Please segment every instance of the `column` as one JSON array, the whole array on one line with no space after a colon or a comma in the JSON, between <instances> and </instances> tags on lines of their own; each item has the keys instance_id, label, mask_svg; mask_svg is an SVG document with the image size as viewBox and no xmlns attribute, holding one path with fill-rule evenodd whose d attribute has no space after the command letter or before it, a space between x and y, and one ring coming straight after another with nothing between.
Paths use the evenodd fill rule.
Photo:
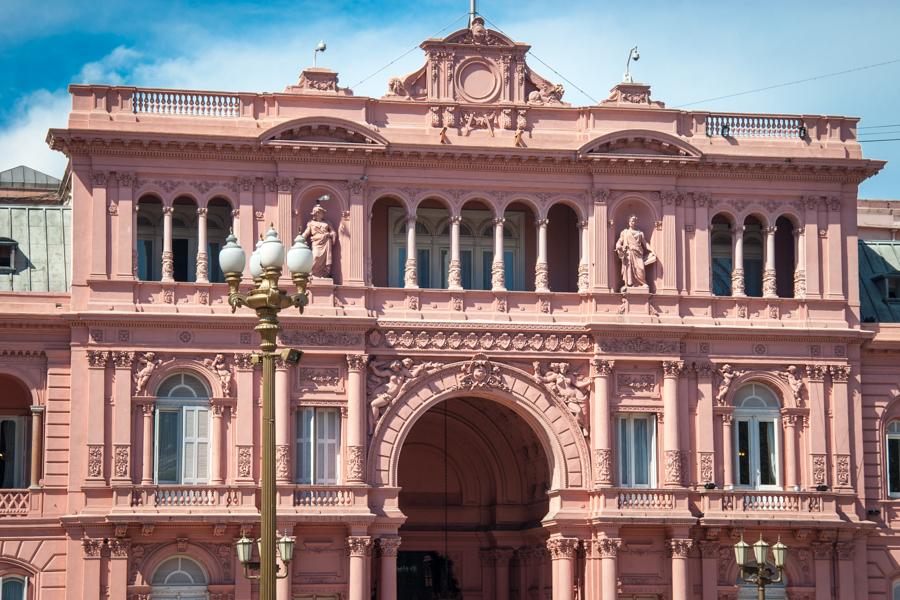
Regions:
<instances>
[{"instance_id":1,"label":"column","mask_svg":"<svg viewBox=\"0 0 900 600\"><path fill-rule=\"evenodd\" d=\"M125 596L128 584L128 558L131 540L124 538L110 538L107 543L109 549L108 572L108 579L107 583L109 591L109 597L120 597Z\"/></svg>"},{"instance_id":2,"label":"column","mask_svg":"<svg viewBox=\"0 0 900 600\"><path fill-rule=\"evenodd\" d=\"M546 218L536 221L538 242L537 253L535 268L535 291L541 293L549 293L549 270L547 260L547 230L549 223L549 219Z\"/></svg>"},{"instance_id":3,"label":"column","mask_svg":"<svg viewBox=\"0 0 900 600\"><path fill-rule=\"evenodd\" d=\"M154 453L153 426L153 420L155 408L153 401L149 401L140 405L142 418L142 454L141 485L152 485L154 480L153 473L153 457Z\"/></svg>"},{"instance_id":4,"label":"column","mask_svg":"<svg viewBox=\"0 0 900 600\"><path fill-rule=\"evenodd\" d=\"M238 179L240 187L238 212L240 216L238 220L234 220L232 228L240 244L249 250L255 243L255 235L254 226L255 222L254 205L254 195L255 179L247 177ZM249 259L244 271L244 277L249 280Z\"/></svg>"},{"instance_id":5,"label":"column","mask_svg":"<svg viewBox=\"0 0 900 600\"><path fill-rule=\"evenodd\" d=\"M855 572L861 575L855 578L855 587L858 598L869 598L868 577L868 554L866 533L858 533L854 540L855 549L853 558L855 566Z\"/></svg>"},{"instance_id":6,"label":"column","mask_svg":"<svg viewBox=\"0 0 900 600\"><path fill-rule=\"evenodd\" d=\"M493 218L494 232L494 246L493 259L491 267L491 273L492 291L505 291L504 246L504 231L503 231L505 220L503 217Z\"/></svg>"},{"instance_id":7,"label":"column","mask_svg":"<svg viewBox=\"0 0 900 600\"><path fill-rule=\"evenodd\" d=\"M118 181L117 238L118 251L113 254L116 262L116 276L120 279L131 279L135 277L133 267L136 256L137 231L136 226L136 216L137 208L133 200L133 189L134 175L130 173L118 173L117 177ZM126 248L130 249L129 253L124 252Z\"/></svg>"},{"instance_id":8,"label":"column","mask_svg":"<svg viewBox=\"0 0 900 600\"><path fill-rule=\"evenodd\" d=\"M577 285L579 294L585 294L589 292L590 281L589 270L589 228L588 230L589 221L586 219L579 222L580 240L580 258L577 276Z\"/></svg>"},{"instance_id":9,"label":"column","mask_svg":"<svg viewBox=\"0 0 900 600\"><path fill-rule=\"evenodd\" d=\"M379 600L397 600L397 553L402 539L398 537L383 537L379 539L379 547L381 556L380 573Z\"/></svg>"},{"instance_id":10,"label":"column","mask_svg":"<svg viewBox=\"0 0 900 600\"><path fill-rule=\"evenodd\" d=\"M286 245L290 246L295 236L293 222L293 202L292 193L294 181L292 178L284 177L279 177L275 182L277 193L276 201L277 205L277 229L280 238ZM288 278L289 274L285 273Z\"/></svg>"},{"instance_id":11,"label":"column","mask_svg":"<svg viewBox=\"0 0 900 600\"><path fill-rule=\"evenodd\" d=\"M41 469L43 462L43 416L46 409L40 405L31 405L31 432L30 465L30 488L40 488Z\"/></svg>"},{"instance_id":12,"label":"column","mask_svg":"<svg viewBox=\"0 0 900 600\"><path fill-rule=\"evenodd\" d=\"M459 246L460 224L462 219L459 215L450 217L451 229L451 255L448 267L448 289L453 290L462 290L461 266Z\"/></svg>"},{"instance_id":13,"label":"column","mask_svg":"<svg viewBox=\"0 0 900 600\"><path fill-rule=\"evenodd\" d=\"M416 244L416 217L413 215L406 218L407 250L404 275L404 287L408 289L414 289L418 288L416 259L417 255Z\"/></svg>"},{"instance_id":14,"label":"column","mask_svg":"<svg viewBox=\"0 0 900 600\"><path fill-rule=\"evenodd\" d=\"M614 363L594 357L591 362L593 370L594 384L593 404L590 408L591 420L591 439L593 451L594 467L594 483L596 487L604 487L612 485L612 458L610 428L610 413L609 398L610 380Z\"/></svg>"},{"instance_id":15,"label":"column","mask_svg":"<svg viewBox=\"0 0 900 600\"><path fill-rule=\"evenodd\" d=\"M276 426L275 435L276 465L276 483L281 484L288 484L292 482L290 464L290 447L289 443L290 433L290 419L291 409L289 377L289 365L279 358L276 362L275 381L275 420Z\"/></svg>"},{"instance_id":16,"label":"column","mask_svg":"<svg viewBox=\"0 0 900 600\"><path fill-rule=\"evenodd\" d=\"M689 596L688 579L688 554L693 544L693 540L689 539L670 539L669 544L671 552L672 562L672 600L688 600Z\"/></svg>"},{"instance_id":17,"label":"column","mask_svg":"<svg viewBox=\"0 0 900 600\"><path fill-rule=\"evenodd\" d=\"M576 560L579 540L576 538L557 537L548 539L547 544L553 563L553 591L552 596L553 600L575 600L574 587L576 567Z\"/></svg>"},{"instance_id":18,"label":"column","mask_svg":"<svg viewBox=\"0 0 900 600\"><path fill-rule=\"evenodd\" d=\"M495 600L509 600L510 576L509 570L510 560L513 553L512 549L506 548L498 548L493 551L495 570Z\"/></svg>"},{"instance_id":19,"label":"column","mask_svg":"<svg viewBox=\"0 0 900 600\"><path fill-rule=\"evenodd\" d=\"M722 454L723 476L723 485L724 489L729 490L733 489L733 469L734 463L732 427L733 421L733 416L730 412L721 414L722 426L722 442L723 450Z\"/></svg>"},{"instance_id":20,"label":"column","mask_svg":"<svg viewBox=\"0 0 900 600\"><path fill-rule=\"evenodd\" d=\"M351 536L347 538L347 543L349 551L349 600L370 600L370 592L366 585L367 562L369 555L369 550L372 544L372 538L368 536Z\"/></svg>"},{"instance_id":21,"label":"column","mask_svg":"<svg viewBox=\"0 0 900 600\"><path fill-rule=\"evenodd\" d=\"M221 400L215 400L210 402L210 438L209 442L211 450L210 457L210 469L209 476L211 485L222 485L225 481L222 466L222 447L225 436L224 417L225 407Z\"/></svg>"},{"instance_id":22,"label":"column","mask_svg":"<svg viewBox=\"0 0 900 600\"><path fill-rule=\"evenodd\" d=\"M826 442L827 434L824 395L824 377L828 367L821 365L807 365L809 404L809 428L808 432L810 461L808 482L813 490L818 486L828 484L828 459L826 449Z\"/></svg>"},{"instance_id":23,"label":"column","mask_svg":"<svg viewBox=\"0 0 900 600\"><path fill-rule=\"evenodd\" d=\"M699 546L701 557L702 600L718 600L718 595L717 587L718 585L718 562L719 542L710 540L708 541L700 541Z\"/></svg>"},{"instance_id":24,"label":"column","mask_svg":"<svg viewBox=\"0 0 900 600\"><path fill-rule=\"evenodd\" d=\"M732 296L739 297L745 296L744 272L743 267L743 235L744 229L743 225L737 225L734 230L733 241L733 258L732 281Z\"/></svg>"},{"instance_id":25,"label":"column","mask_svg":"<svg viewBox=\"0 0 900 600\"><path fill-rule=\"evenodd\" d=\"M765 264L763 274L763 297L768 298L777 298L775 259L775 235L777 228L774 226L762 228L765 235Z\"/></svg>"},{"instance_id":26,"label":"column","mask_svg":"<svg viewBox=\"0 0 900 600\"><path fill-rule=\"evenodd\" d=\"M610 292L609 275L611 250L609 246L608 217L608 208L607 201L610 194L608 189L593 190L594 208L594 233L595 241L594 254L596 267L595 272L596 276L595 287L601 291Z\"/></svg>"},{"instance_id":27,"label":"column","mask_svg":"<svg viewBox=\"0 0 900 600\"><path fill-rule=\"evenodd\" d=\"M92 188L91 235L87 246L91 248L91 278L106 276L107 253L109 246L107 232L108 209L107 204L107 174L102 172L93 172L92 177Z\"/></svg>"},{"instance_id":28,"label":"column","mask_svg":"<svg viewBox=\"0 0 900 600\"><path fill-rule=\"evenodd\" d=\"M670 191L660 193L662 204L662 248L655 248L656 253L661 259L654 268L654 273L658 274L662 264L662 280L658 289L671 292L676 291L678 269L681 259L678 255L677 248L677 241L675 203L679 196L678 192ZM660 278L657 274L656 278L659 283Z\"/></svg>"},{"instance_id":29,"label":"column","mask_svg":"<svg viewBox=\"0 0 900 600\"><path fill-rule=\"evenodd\" d=\"M296 561L292 561L286 564L282 563L279 569L278 573L285 573L287 577L281 578L276 580L276 600L292 600L292 591L293 569ZM292 536L292 532L288 530L288 534Z\"/></svg>"},{"instance_id":30,"label":"column","mask_svg":"<svg viewBox=\"0 0 900 600\"><path fill-rule=\"evenodd\" d=\"M115 372L115 380L113 394L112 436L113 456L112 479L117 480L118 484L130 483L132 479L131 466L131 453L132 445L131 436L133 421L132 417L133 413L131 397L133 352L120 351L112 353Z\"/></svg>"},{"instance_id":31,"label":"column","mask_svg":"<svg viewBox=\"0 0 900 600\"><path fill-rule=\"evenodd\" d=\"M343 229L342 242L347 244L345 247L350 249L342 252L342 259L349 263L349 276L343 279L345 285L365 285L365 261L370 260L371 254L366 251L366 243L372 233L368 230L371 222L365 218L365 193L367 186L365 181L358 178L348 180L348 207L349 217L346 226L338 229Z\"/></svg>"},{"instance_id":32,"label":"column","mask_svg":"<svg viewBox=\"0 0 900 600\"><path fill-rule=\"evenodd\" d=\"M864 597L857 594L855 583L855 575L854 571L855 565L854 557L855 545L853 541L840 541L835 546L835 551L837 556L838 570L838 600L851 600ZM864 579L867 575L866 571L862 571L860 579Z\"/></svg>"},{"instance_id":33,"label":"column","mask_svg":"<svg viewBox=\"0 0 900 600\"><path fill-rule=\"evenodd\" d=\"M712 482L716 482L715 447L715 426L713 410L714 404L712 378L713 380L713 366L708 362L697 363L696 372L697 381L696 428L696 445L698 461L698 481L701 485Z\"/></svg>"},{"instance_id":34,"label":"column","mask_svg":"<svg viewBox=\"0 0 900 600\"><path fill-rule=\"evenodd\" d=\"M832 568L833 546L831 542L822 541L811 543L814 561L815 600L834 600L833 589L834 582L832 576Z\"/></svg>"},{"instance_id":35,"label":"column","mask_svg":"<svg viewBox=\"0 0 900 600\"><path fill-rule=\"evenodd\" d=\"M683 476L684 453L681 449L680 438L681 423L679 418L678 393L679 376L684 372L684 361L663 361L663 402L664 418L665 486L683 486Z\"/></svg>"},{"instance_id":36,"label":"column","mask_svg":"<svg viewBox=\"0 0 900 600\"><path fill-rule=\"evenodd\" d=\"M84 537L82 540L82 546L84 554L83 568L82 590L80 597L86 599L99 599L101 596L100 584L101 554L104 544L104 538L96 538Z\"/></svg>"},{"instance_id":37,"label":"column","mask_svg":"<svg viewBox=\"0 0 900 600\"><path fill-rule=\"evenodd\" d=\"M811 196L805 199L804 232L806 267L806 286L807 294L811 297L816 297L821 294L820 281L820 260L818 226L818 208L822 198Z\"/></svg>"},{"instance_id":38,"label":"column","mask_svg":"<svg viewBox=\"0 0 900 600\"><path fill-rule=\"evenodd\" d=\"M711 254L711 240L710 235L711 221L709 217L709 198L706 194L694 193L694 214L695 230L692 251L693 255L692 260L693 283L692 292L701 295L709 294L711 290L710 280L711 274L710 264Z\"/></svg>"},{"instance_id":39,"label":"column","mask_svg":"<svg viewBox=\"0 0 900 600\"><path fill-rule=\"evenodd\" d=\"M826 282L828 299L844 299L843 288L844 273L841 228L841 199L837 197L828 198L827 224L827 277ZM856 285L856 281L849 284Z\"/></svg>"},{"instance_id":40,"label":"column","mask_svg":"<svg viewBox=\"0 0 900 600\"><path fill-rule=\"evenodd\" d=\"M84 425L87 432L88 460L86 477L89 481L102 482L104 478L104 467L105 441L104 437L105 391L106 368L110 353L103 351L88 351L87 355L89 368L88 373L88 409L84 417Z\"/></svg>"},{"instance_id":41,"label":"column","mask_svg":"<svg viewBox=\"0 0 900 600\"><path fill-rule=\"evenodd\" d=\"M254 397L255 393L254 374L251 353L236 353L234 357L236 392L237 396L236 407L232 409L232 419L236 422L239 414L242 422L252 423L255 407ZM234 435L236 456L235 461L236 469L234 475L236 481L246 483L253 480L254 449L254 427L246 426L244 427L236 427Z\"/></svg>"},{"instance_id":42,"label":"column","mask_svg":"<svg viewBox=\"0 0 900 600\"><path fill-rule=\"evenodd\" d=\"M851 487L850 432L853 428L851 421L848 387L848 381L851 370L850 365L833 365L829 368L831 375L831 397L832 419L832 429L834 453L834 469L833 480L835 488L849 489Z\"/></svg>"},{"instance_id":43,"label":"column","mask_svg":"<svg viewBox=\"0 0 900 600\"><path fill-rule=\"evenodd\" d=\"M787 414L782 417L784 427L785 467L785 477L784 484L786 490L800 491L797 479L797 437L796 426L799 416L791 414Z\"/></svg>"},{"instance_id":44,"label":"column","mask_svg":"<svg viewBox=\"0 0 900 600\"><path fill-rule=\"evenodd\" d=\"M795 250L795 265L793 281L793 290L795 298L805 298L807 293L806 280L806 246L805 242L804 229L800 227L793 229Z\"/></svg>"},{"instance_id":45,"label":"column","mask_svg":"<svg viewBox=\"0 0 900 600\"><path fill-rule=\"evenodd\" d=\"M493 576L493 572L495 560L493 550L489 549L481 549L479 553L481 569L482 596L483 600L496 600L495 595L495 579Z\"/></svg>"},{"instance_id":46,"label":"column","mask_svg":"<svg viewBox=\"0 0 900 600\"><path fill-rule=\"evenodd\" d=\"M346 357L348 365L348 381L347 452L348 456L347 465L347 483L365 483L365 469L367 423L365 370L368 362L368 356L364 354L348 354Z\"/></svg>"},{"instance_id":47,"label":"column","mask_svg":"<svg viewBox=\"0 0 900 600\"><path fill-rule=\"evenodd\" d=\"M530 553L528 547L521 547L516 550L518 569L518 597L523 600L528 598L529 582L529 576L532 571L530 563Z\"/></svg>"},{"instance_id":48,"label":"column","mask_svg":"<svg viewBox=\"0 0 900 600\"><path fill-rule=\"evenodd\" d=\"M208 283L208 253L207 230L207 217L208 209L204 207L197 208L197 231L198 243L196 261L196 277L195 279L197 283ZM286 239L285 243L288 243Z\"/></svg>"},{"instance_id":49,"label":"column","mask_svg":"<svg viewBox=\"0 0 900 600\"><path fill-rule=\"evenodd\" d=\"M172 224L173 206L167 205L162 208L163 216L163 245L162 258L161 281L166 282L173 282L173 268L174 270L172 247Z\"/></svg>"},{"instance_id":50,"label":"column","mask_svg":"<svg viewBox=\"0 0 900 600\"><path fill-rule=\"evenodd\" d=\"M597 541L597 550L600 556L601 564L600 598L603 600L616 600L617 596L617 555L618 551L621 546L621 538L602 538Z\"/></svg>"}]
</instances>

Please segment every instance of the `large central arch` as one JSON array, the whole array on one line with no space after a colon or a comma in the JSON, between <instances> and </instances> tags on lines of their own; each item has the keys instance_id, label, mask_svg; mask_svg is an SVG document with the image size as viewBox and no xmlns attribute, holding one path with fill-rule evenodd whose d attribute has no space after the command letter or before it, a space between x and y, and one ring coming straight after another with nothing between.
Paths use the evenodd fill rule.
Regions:
<instances>
[{"instance_id":1,"label":"large central arch","mask_svg":"<svg viewBox=\"0 0 900 600\"><path fill-rule=\"evenodd\" d=\"M459 397L476 397L495 401L507 407L520 416L533 430L548 458L552 489L584 489L590 480L590 462L587 444L575 419L545 388L533 380L532 375L518 368L494 361L483 355L477 355L470 360L450 363L430 373L407 383L401 393L382 415L373 434L368 457L369 481L379 487L397 487L400 451L414 424L431 408L444 401Z\"/></svg>"}]
</instances>

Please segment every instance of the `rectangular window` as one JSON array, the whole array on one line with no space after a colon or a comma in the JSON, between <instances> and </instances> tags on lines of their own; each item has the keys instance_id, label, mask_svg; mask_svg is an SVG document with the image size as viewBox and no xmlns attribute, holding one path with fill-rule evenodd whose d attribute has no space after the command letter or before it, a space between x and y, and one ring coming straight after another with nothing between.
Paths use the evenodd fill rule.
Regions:
<instances>
[{"instance_id":1,"label":"rectangular window","mask_svg":"<svg viewBox=\"0 0 900 600\"><path fill-rule=\"evenodd\" d=\"M208 278L211 283L220 283L224 282L224 275L219 264L219 253L221 249L221 244L217 242L208 242Z\"/></svg>"},{"instance_id":2,"label":"rectangular window","mask_svg":"<svg viewBox=\"0 0 900 600\"><path fill-rule=\"evenodd\" d=\"M655 487L655 417L647 414L621 415L618 420L618 433L620 486L625 487Z\"/></svg>"},{"instance_id":3,"label":"rectangular window","mask_svg":"<svg viewBox=\"0 0 900 600\"><path fill-rule=\"evenodd\" d=\"M309 484L333 485L339 482L340 450L341 446L340 431L340 413L338 409L317 407L307 407L298 412L296 447L296 456L298 457L297 478L298 483Z\"/></svg>"},{"instance_id":4,"label":"rectangular window","mask_svg":"<svg viewBox=\"0 0 900 600\"><path fill-rule=\"evenodd\" d=\"M187 282L189 279L189 240L177 238L172 240L173 266L173 277L176 282Z\"/></svg>"},{"instance_id":5,"label":"rectangular window","mask_svg":"<svg viewBox=\"0 0 900 600\"><path fill-rule=\"evenodd\" d=\"M775 487L779 485L777 441L775 423L775 418L747 417L736 417L735 422L735 464L737 475L737 485L755 488Z\"/></svg>"},{"instance_id":6,"label":"rectangular window","mask_svg":"<svg viewBox=\"0 0 900 600\"><path fill-rule=\"evenodd\" d=\"M417 248L417 283L420 288L427 288L432 287L431 282L431 274L430 251L429 249Z\"/></svg>"},{"instance_id":7,"label":"rectangular window","mask_svg":"<svg viewBox=\"0 0 900 600\"><path fill-rule=\"evenodd\" d=\"M888 481L888 492L891 497L900 497L900 436L889 436L887 440L887 447L888 455L887 459Z\"/></svg>"},{"instance_id":8,"label":"rectangular window","mask_svg":"<svg viewBox=\"0 0 900 600\"><path fill-rule=\"evenodd\" d=\"M732 270L732 261L731 257L713 257L712 261L713 289L714 296L732 296L732 284L731 280Z\"/></svg>"},{"instance_id":9,"label":"rectangular window","mask_svg":"<svg viewBox=\"0 0 900 600\"><path fill-rule=\"evenodd\" d=\"M206 406L186 406L179 408L163 408L157 411L156 434L156 481L161 484L179 484L194 485L207 483L209 476L209 412Z\"/></svg>"},{"instance_id":10,"label":"rectangular window","mask_svg":"<svg viewBox=\"0 0 900 600\"><path fill-rule=\"evenodd\" d=\"M7 272L15 270L15 258L17 246L16 242L8 240L0 241L0 272Z\"/></svg>"},{"instance_id":11,"label":"rectangular window","mask_svg":"<svg viewBox=\"0 0 900 600\"><path fill-rule=\"evenodd\" d=\"M139 239L137 243L137 259L138 271L137 275L139 280L144 281L149 281L154 280L153 261L153 241L148 239Z\"/></svg>"},{"instance_id":12,"label":"rectangular window","mask_svg":"<svg viewBox=\"0 0 900 600\"><path fill-rule=\"evenodd\" d=\"M26 485L25 477L27 472L28 444L26 426L27 418L23 416L0 417L0 489L23 489Z\"/></svg>"},{"instance_id":13,"label":"rectangular window","mask_svg":"<svg viewBox=\"0 0 900 600\"><path fill-rule=\"evenodd\" d=\"M461 250L460 253L461 271L462 287L465 289L472 289L473 281L473 254L472 250Z\"/></svg>"}]
</instances>

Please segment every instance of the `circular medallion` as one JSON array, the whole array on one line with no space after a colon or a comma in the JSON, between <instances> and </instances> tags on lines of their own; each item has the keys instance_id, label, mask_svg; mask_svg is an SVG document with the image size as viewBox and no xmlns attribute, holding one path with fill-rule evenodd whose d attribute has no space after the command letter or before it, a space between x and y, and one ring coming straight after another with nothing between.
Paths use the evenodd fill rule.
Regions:
<instances>
[{"instance_id":1,"label":"circular medallion","mask_svg":"<svg viewBox=\"0 0 900 600\"><path fill-rule=\"evenodd\" d=\"M460 67L458 78L460 92L469 100L473 102L486 102L492 100L498 91L499 83L497 76L489 64L476 59Z\"/></svg>"}]
</instances>

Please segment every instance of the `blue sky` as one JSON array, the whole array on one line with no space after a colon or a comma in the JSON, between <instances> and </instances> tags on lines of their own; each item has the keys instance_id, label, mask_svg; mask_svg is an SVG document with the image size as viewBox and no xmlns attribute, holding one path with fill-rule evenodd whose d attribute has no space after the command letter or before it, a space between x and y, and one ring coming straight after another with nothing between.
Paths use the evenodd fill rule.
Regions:
<instances>
[{"instance_id":1,"label":"blue sky","mask_svg":"<svg viewBox=\"0 0 900 600\"><path fill-rule=\"evenodd\" d=\"M84 82L244 91L277 91L296 81L299 71L312 62L312 49L320 38L328 42L328 50L318 63L340 72L341 85L351 85L357 95L382 96L389 76L403 74L420 66L424 57L418 48L368 80L371 74L441 30L451 31L464 25L468 0L421 0L410 2L320 0L251 2L67 1L0 0L0 111L0 170L23 163L59 176L65 159L47 149L44 140L47 128L64 126L69 102L65 89L70 82ZM676 0L632 2L570 0L564 3L529 0L480 0L479 11L513 38L531 44L535 54L598 101L621 76L628 47L639 45L642 58L633 70L636 79L652 84L654 97L674 106L812 76L900 58L896 27L900 20L900 1L879 0L851 3L834 1L680 2ZM891 128L860 129L861 138L900 138L900 62L847 75L691 106L696 109L861 116L861 126L898 125ZM885 171L862 185L861 198L900 198L900 141L863 144L865 156L891 161ZM566 82L566 99L577 105L594 103ZM552 80L560 79L532 58L531 67Z\"/></svg>"}]
</instances>

